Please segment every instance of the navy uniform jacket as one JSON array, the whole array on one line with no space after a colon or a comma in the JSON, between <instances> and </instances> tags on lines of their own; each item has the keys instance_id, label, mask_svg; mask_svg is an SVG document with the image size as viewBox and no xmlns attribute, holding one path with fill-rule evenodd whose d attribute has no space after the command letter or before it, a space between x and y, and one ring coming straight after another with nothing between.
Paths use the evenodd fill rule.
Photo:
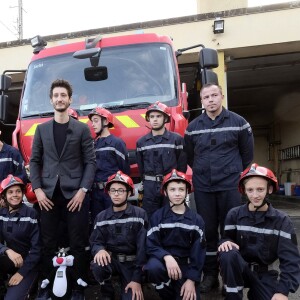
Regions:
<instances>
[{"instance_id":1,"label":"navy uniform jacket","mask_svg":"<svg viewBox=\"0 0 300 300\"><path fill-rule=\"evenodd\" d=\"M284 213L276 209L270 204L267 212L249 212L247 203L244 205L231 209L228 214L225 223L224 238L220 243L230 240L239 245L239 250L244 260L250 263L255 262L261 264L269 265L279 259L280 277L276 292L288 295L289 292L295 292L298 288L300 281L300 259L294 227L289 217Z\"/></svg>"},{"instance_id":2,"label":"navy uniform jacket","mask_svg":"<svg viewBox=\"0 0 300 300\"><path fill-rule=\"evenodd\" d=\"M223 108L221 113L214 121L210 119L206 113L202 114L190 123L187 128L185 134L185 139L188 163L193 169L193 180L195 187L204 192L212 192L237 189L237 187L240 173L250 164L253 158L254 144L252 131L250 126L245 119L235 113Z\"/></svg>"},{"instance_id":3,"label":"navy uniform jacket","mask_svg":"<svg viewBox=\"0 0 300 300\"><path fill-rule=\"evenodd\" d=\"M6 250L11 249L21 255L24 261L23 266L18 269L18 271L23 277L36 267L39 262L41 254L41 246L37 212L32 208L28 207L23 203L19 210L10 214L7 208L0 208L0 255L4 255Z\"/></svg>"},{"instance_id":4,"label":"navy uniform jacket","mask_svg":"<svg viewBox=\"0 0 300 300\"><path fill-rule=\"evenodd\" d=\"M187 273L187 278L197 282L199 282L201 277L202 268L204 264L206 251L205 250L205 243L204 222L202 217L187 207L185 213L181 215L174 213L170 208L169 203L155 212L150 219L150 228L147 233L147 238L146 242L147 248L147 255L154 257L163 262L163 256L169 255L180 258L189 258L190 260L189 269Z\"/></svg>"},{"instance_id":5,"label":"navy uniform jacket","mask_svg":"<svg viewBox=\"0 0 300 300\"><path fill-rule=\"evenodd\" d=\"M177 133L171 132L166 129L163 135L153 136L151 132L144 136L140 138L137 142L137 161L139 169L141 176L146 175L165 175L170 172L174 168L181 172L185 172L187 168L187 164L186 155L183 150L184 146L184 141L182 137Z\"/></svg>"},{"instance_id":6,"label":"navy uniform jacket","mask_svg":"<svg viewBox=\"0 0 300 300\"><path fill-rule=\"evenodd\" d=\"M4 179L10 174L11 174L20 178L26 185L27 181L27 177L24 165L24 162L19 151L15 148L11 146L4 143L1 151L0 152L0 182Z\"/></svg>"},{"instance_id":7,"label":"navy uniform jacket","mask_svg":"<svg viewBox=\"0 0 300 300\"><path fill-rule=\"evenodd\" d=\"M128 152L125 144L123 140L111 134L108 136L103 138L99 138L95 140L94 144L96 155L96 167L95 182L106 182L109 176L113 175L119 170L126 174L130 174L130 168L128 160Z\"/></svg>"},{"instance_id":8,"label":"navy uniform jacket","mask_svg":"<svg viewBox=\"0 0 300 300\"><path fill-rule=\"evenodd\" d=\"M133 275L131 281L141 282L142 272L142 268L146 261L145 247L146 231L148 224L146 212L141 208L132 205L128 203L126 210L119 212L114 212L112 207L109 208L99 213L95 219L94 228L90 238L91 250L93 257L101 250L103 249L114 254L136 255L136 259L135 261L136 267Z\"/></svg>"}]
</instances>

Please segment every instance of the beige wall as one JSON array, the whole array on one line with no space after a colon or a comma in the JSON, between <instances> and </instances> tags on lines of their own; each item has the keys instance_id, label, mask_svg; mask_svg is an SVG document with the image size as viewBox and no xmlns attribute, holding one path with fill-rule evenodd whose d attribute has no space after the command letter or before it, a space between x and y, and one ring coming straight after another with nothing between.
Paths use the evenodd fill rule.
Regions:
<instances>
[{"instance_id":1,"label":"beige wall","mask_svg":"<svg viewBox=\"0 0 300 300\"><path fill-rule=\"evenodd\" d=\"M248 1L246 0L197 0L197 13L200 14L212 12L216 12L233 9L244 8L248 6Z\"/></svg>"},{"instance_id":2,"label":"beige wall","mask_svg":"<svg viewBox=\"0 0 300 300\"><path fill-rule=\"evenodd\" d=\"M143 32L154 32L159 34L171 36L174 40L175 48L187 47L195 44L202 43L207 47L214 48L218 50L225 51L225 55L230 54L236 57L251 56L298 51L300 47L299 22L300 8L290 9L228 17L225 18L225 32L222 34L214 34L212 30L213 19L201 21L171 25L166 24L162 27L145 28ZM30 45L0 49L0 73L7 69L19 68L26 68L32 55L32 50ZM85 38L77 38L52 42L48 42L48 46L58 45L64 43L83 40ZM196 62L198 49L187 52L195 55L186 56ZM107 35L123 35L136 32L132 30Z\"/></svg>"}]
</instances>

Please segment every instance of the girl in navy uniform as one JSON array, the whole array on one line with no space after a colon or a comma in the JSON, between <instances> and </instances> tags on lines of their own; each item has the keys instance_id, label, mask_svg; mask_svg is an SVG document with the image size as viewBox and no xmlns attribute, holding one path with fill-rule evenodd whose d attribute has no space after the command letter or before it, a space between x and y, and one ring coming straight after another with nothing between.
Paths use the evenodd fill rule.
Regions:
<instances>
[{"instance_id":1,"label":"girl in navy uniform","mask_svg":"<svg viewBox=\"0 0 300 300\"><path fill-rule=\"evenodd\" d=\"M6 207L0 208L0 288L2 292L0 299L11 300L22 300L27 298L30 289L38 274L37 268L40 258L41 248L39 228L37 217L37 213L34 209L27 206L22 202L25 190L25 185L21 179L12 175L8 175L1 183L0 190L1 197L4 201ZM7 292L5 285L7 282Z\"/></svg>"}]
</instances>

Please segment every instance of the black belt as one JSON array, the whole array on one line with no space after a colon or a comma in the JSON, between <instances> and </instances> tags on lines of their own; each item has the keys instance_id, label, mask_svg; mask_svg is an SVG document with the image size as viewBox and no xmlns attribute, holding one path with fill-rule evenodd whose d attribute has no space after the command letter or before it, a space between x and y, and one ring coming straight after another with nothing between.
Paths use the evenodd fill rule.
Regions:
<instances>
[{"instance_id":1,"label":"black belt","mask_svg":"<svg viewBox=\"0 0 300 300\"><path fill-rule=\"evenodd\" d=\"M268 265L260 264L253 262L254 263L249 263L249 267L251 271L253 271L257 273L268 272Z\"/></svg>"},{"instance_id":2,"label":"black belt","mask_svg":"<svg viewBox=\"0 0 300 300\"><path fill-rule=\"evenodd\" d=\"M163 177L165 176L162 175L144 175L144 180L154 181L158 182L162 182L163 181Z\"/></svg>"},{"instance_id":3,"label":"black belt","mask_svg":"<svg viewBox=\"0 0 300 300\"><path fill-rule=\"evenodd\" d=\"M122 263L123 262L131 262L136 260L136 255L130 255L119 253L111 253L111 256L116 259L120 262Z\"/></svg>"},{"instance_id":4,"label":"black belt","mask_svg":"<svg viewBox=\"0 0 300 300\"><path fill-rule=\"evenodd\" d=\"M173 256L174 259L180 264L190 264L191 262L190 258L188 257L181 257Z\"/></svg>"}]
</instances>

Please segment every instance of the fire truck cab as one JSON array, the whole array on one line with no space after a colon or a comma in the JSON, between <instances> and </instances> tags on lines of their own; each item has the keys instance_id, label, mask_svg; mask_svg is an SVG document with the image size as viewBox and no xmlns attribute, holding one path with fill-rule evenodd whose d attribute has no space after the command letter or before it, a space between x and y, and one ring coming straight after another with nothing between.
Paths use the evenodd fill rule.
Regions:
<instances>
[{"instance_id":1,"label":"fire truck cab","mask_svg":"<svg viewBox=\"0 0 300 300\"><path fill-rule=\"evenodd\" d=\"M13 135L12 144L20 150L23 156L25 163L29 162L34 133L37 125L48 120L54 115L49 99L49 89L53 80L61 78L70 82L73 88L73 99L72 108L78 113L80 121L88 123L88 113L96 106L104 107L113 113L115 125L111 132L124 140L129 151L129 158L131 166L131 176L138 181L139 176L135 158L136 142L138 138L144 135L149 131L145 117L145 109L158 100L171 108L171 122L167 125L168 129L183 135L188 123L188 97L185 84L180 81L177 58L182 52L200 46L199 59L199 77L203 83L210 81L217 82L217 76L210 69L218 66L217 51L198 45L175 51L170 37L153 34L136 34L123 36L87 38L86 41L66 44L47 48L46 43L38 35L32 42L34 53L26 73L20 102L19 113ZM0 86L0 121L5 123L9 110L9 99L5 93L10 85L10 78L6 75L1 75Z\"/></svg>"}]
</instances>

